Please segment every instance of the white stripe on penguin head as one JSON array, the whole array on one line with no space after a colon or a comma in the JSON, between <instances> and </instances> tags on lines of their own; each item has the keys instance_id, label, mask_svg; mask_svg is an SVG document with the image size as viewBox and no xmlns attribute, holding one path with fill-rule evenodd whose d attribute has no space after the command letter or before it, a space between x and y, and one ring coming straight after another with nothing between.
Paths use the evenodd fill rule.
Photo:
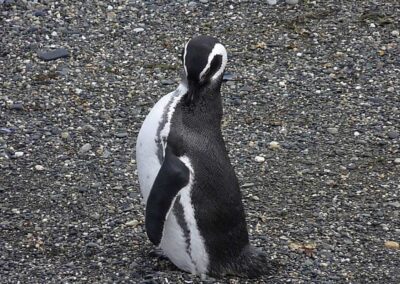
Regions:
<instances>
[{"instance_id":1,"label":"white stripe on penguin head","mask_svg":"<svg viewBox=\"0 0 400 284\"><path fill-rule=\"evenodd\" d=\"M221 75L225 68L227 61L227 53L225 48L222 44L218 43L217 43L209 55L207 64L200 74L199 76L199 80L201 80L203 76L207 71L210 67L212 61L216 55L221 55L222 57L222 62L220 67L216 73L211 77L211 81L216 79Z\"/></svg>"},{"instance_id":2,"label":"white stripe on penguin head","mask_svg":"<svg viewBox=\"0 0 400 284\"><path fill-rule=\"evenodd\" d=\"M186 61L187 47L190 41L190 40L185 44L183 58L183 63L186 76L187 78L188 74L188 73L186 65Z\"/></svg>"}]
</instances>

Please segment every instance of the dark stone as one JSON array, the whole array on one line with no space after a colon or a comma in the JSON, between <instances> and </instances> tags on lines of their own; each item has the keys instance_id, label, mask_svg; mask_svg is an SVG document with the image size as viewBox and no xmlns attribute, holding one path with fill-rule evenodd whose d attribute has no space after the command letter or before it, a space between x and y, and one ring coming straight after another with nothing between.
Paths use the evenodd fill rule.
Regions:
<instances>
[{"instance_id":1,"label":"dark stone","mask_svg":"<svg viewBox=\"0 0 400 284\"><path fill-rule=\"evenodd\" d=\"M33 12L33 15L36 17L41 17L46 15L46 13L42 10L37 10Z\"/></svg>"},{"instance_id":2,"label":"dark stone","mask_svg":"<svg viewBox=\"0 0 400 284\"><path fill-rule=\"evenodd\" d=\"M49 61L54 60L61 58L65 58L69 57L69 52L67 49L63 48L60 48L49 51L43 51L38 53L38 57L41 59L45 61Z\"/></svg>"},{"instance_id":3,"label":"dark stone","mask_svg":"<svg viewBox=\"0 0 400 284\"><path fill-rule=\"evenodd\" d=\"M11 109L16 110L23 110L24 108L22 102L14 102L11 107Z\"/></svg>"}]
</instances>

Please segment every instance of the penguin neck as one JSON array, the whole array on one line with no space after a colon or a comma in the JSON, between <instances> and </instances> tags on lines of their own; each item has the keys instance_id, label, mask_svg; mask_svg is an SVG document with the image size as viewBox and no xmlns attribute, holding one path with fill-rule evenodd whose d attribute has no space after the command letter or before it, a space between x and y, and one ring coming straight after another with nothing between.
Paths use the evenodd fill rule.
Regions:
<instances>
[{"instance_id":1,"label":"penguin neck","mask_svg":"<svg viewBox=\"0 0 400 284\"><path fill-rule=\"evenodd\" d=\"M188 104L183 101L182 106L183 121L186 126L192 128L198 128L196 127L204 128L204 124L205 125L212 129L219 129L221 124L222 117L223 111L222 106L222 102L220 90L222 81L219 81L214 84L207 85L200 88L195 91L195 96L192 101ZM194 91L188 89L188 92Z\"/></svg>"}]
</instances>

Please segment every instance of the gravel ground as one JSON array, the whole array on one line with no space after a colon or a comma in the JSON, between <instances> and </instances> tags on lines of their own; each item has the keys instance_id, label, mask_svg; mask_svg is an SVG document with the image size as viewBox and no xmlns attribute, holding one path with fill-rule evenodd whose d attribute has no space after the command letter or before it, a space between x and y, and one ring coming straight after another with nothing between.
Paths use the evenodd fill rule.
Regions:
<instances>
[{"instance_id":1,"label":"gravel ground","mask_svg":"<svg viewBox=\"0 0 400 284\"><path fill-rule=\"evenodd\" d=\"M297 5L288 5L283 0L271 6L264 1L66 1L26 1L5 0L0 4L0 283L200 283L199 278L179 271L167 261L151 255L152 247L145 234L133 149L140 125L152 105L162 96L177 86L181 65L178 58L183 45L192 35L207 34L220 38L229 51L230 80L223 85L224 116L223 129L231 157L241 183L252 244L261 247L285 266L278 274L268 278L259 279L259 283L400 283L400 59L400 3L396 0L369 1L303 0ZM233 277L220 280L208 278L207 283L255 283Z\"/></svg>"}]
</instances>

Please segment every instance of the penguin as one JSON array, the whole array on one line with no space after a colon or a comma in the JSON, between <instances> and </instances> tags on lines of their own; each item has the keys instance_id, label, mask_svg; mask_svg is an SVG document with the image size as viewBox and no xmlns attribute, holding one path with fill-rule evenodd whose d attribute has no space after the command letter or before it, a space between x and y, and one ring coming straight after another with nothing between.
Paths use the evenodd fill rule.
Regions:
<instances>
[{"instance_id":1,"label":"penguin","mask_svg":"<svg viewBox=\"0 0 400 284\"><path fill-rule=\"evenodd\" d=\"M179 268L190 273L205 276L221 277L231 275L253 278L273 273L275 268L265 253L250 245L243 204L238 181L230 161L221 130L221 122L223 114L222 101L220 92L223 75L227 62L227 50L216 38L208 36L198 36L189 40L185 45L182 53L183 69L183 78L177 89L161 98L153 107L145 119L139 132L136 147L137 172L145 209L145 227L149 240L168 258Z\"/></svg>"}]
</instances>

